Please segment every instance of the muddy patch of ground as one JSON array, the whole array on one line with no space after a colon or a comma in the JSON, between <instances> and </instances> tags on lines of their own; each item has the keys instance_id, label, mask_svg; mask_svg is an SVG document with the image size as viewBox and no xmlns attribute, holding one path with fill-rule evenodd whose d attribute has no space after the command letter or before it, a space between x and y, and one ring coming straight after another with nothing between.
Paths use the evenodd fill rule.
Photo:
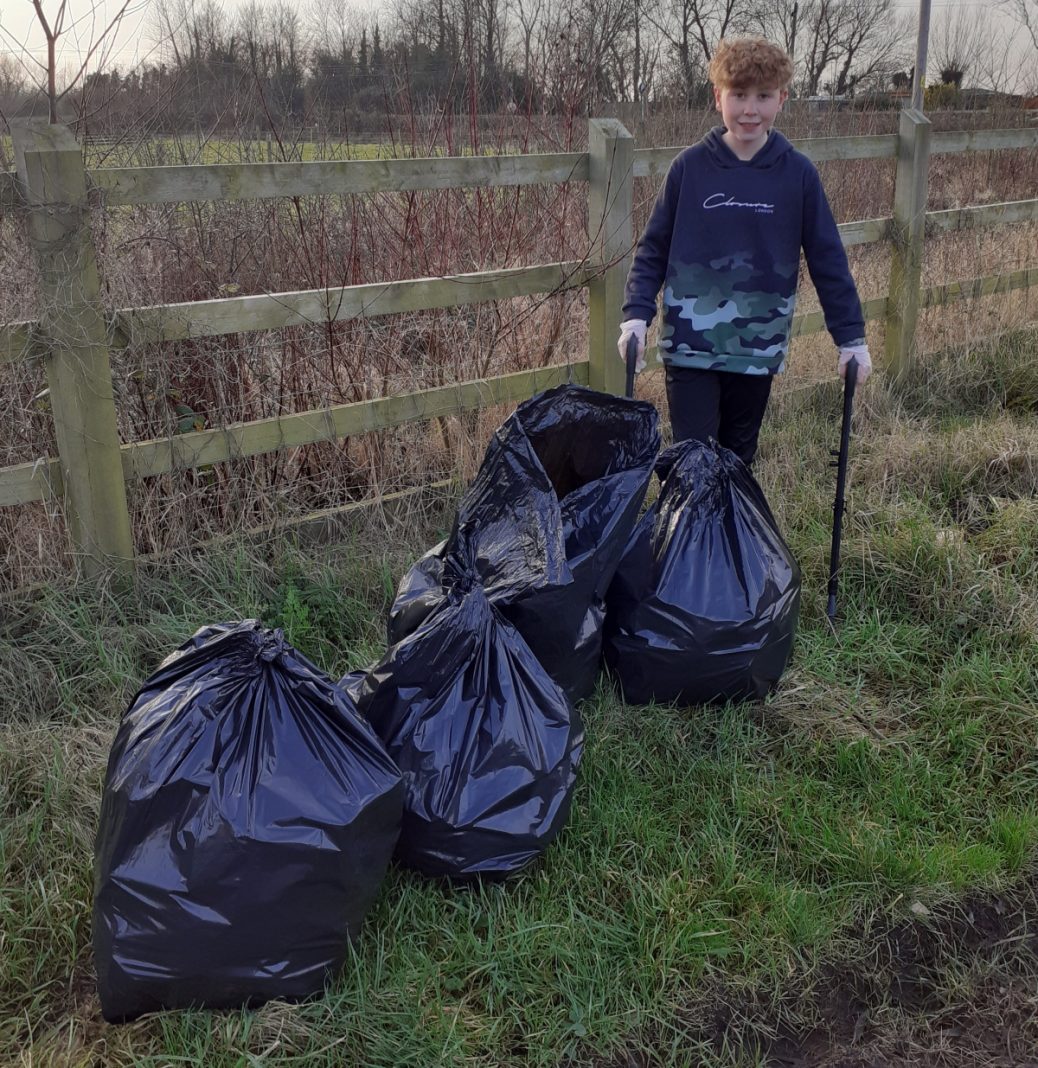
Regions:
<instances>
[{"instance_id":1,"label":"muddy patch of ground","mask_svg":"<svg viewBox=\"0 0 1038 1068\"><path fill-rule=\"evenodd\" d=\"M749 995L718 989L690 1013L685 1030L688 1051L701 1050L706 1061L770 1068L1038 1068L1038 872L1004 895L976 896L932 914L918 906L919 914L896 924L876 925L860 933L861 954L852 964L820 964L791 979L783 988ZM613 1061L611 1068L642 1068L673 1062L674 1056L639 1051ZM643 1048L650 1051L655 1044L647 1038Z\"/></svg>"}]
</instances>

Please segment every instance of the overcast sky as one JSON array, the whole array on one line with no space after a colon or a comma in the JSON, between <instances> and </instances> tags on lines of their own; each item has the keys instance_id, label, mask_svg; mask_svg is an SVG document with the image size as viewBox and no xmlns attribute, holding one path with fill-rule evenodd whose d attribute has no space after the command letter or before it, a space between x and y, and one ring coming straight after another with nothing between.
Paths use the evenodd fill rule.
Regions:
<instances>
[{"instance_id":1,"label":"overcast sky","mask_svg":"<svg viewBox=\"0 0 1038 1068\"><path fill-rule=\"evenodd\" d=\"M19 58L30 56L41 58L46 55L44 35L35 18L31 0L0 0L0 53ZM85 53L106 27L108 22L122 4L116 0L68 0L71 18L78 20L63 40L62 64L69 66ZM109 46L106 66L116 65L124 70L135 64L147 61L154 46L147 31L151 0L130 0L130 8L120 25L113 45ZM932 25L956 9L985 9L990 17L1007 21L1007 17L995 11L992 0L932 0ZM352 6L370 10L376 15L380 8L389 8L389 0L367 0ZM898 0L897 7L906 12L918 12L919 0ZM50 18L58 10L61 0L43 0L44 11ZM229 0L227 7L237 7L236 0ZM92 66L96 66L101 53L96 53ZM297 0L301 10L306 0Z\"/></svg>"}]
</instances>

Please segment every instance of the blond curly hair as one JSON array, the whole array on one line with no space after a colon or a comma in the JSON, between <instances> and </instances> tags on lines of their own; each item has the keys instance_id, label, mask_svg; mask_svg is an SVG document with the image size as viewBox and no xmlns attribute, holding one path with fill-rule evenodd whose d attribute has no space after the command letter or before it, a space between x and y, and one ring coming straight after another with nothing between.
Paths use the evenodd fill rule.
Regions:
<instances>
[{"instance_id":1,"label":"blond curly hair","mask_svg":"<svg viewBox=\"0 0 1038 1068\"><path fill-rule=\"evenodd\" d=\"M722 39L718 44L708 68L709 81L718 89L743 89L753 85L768 89L787 89L793 77L793 64L787 53L779 46L761 37L744 37L729 39Z\"/></svg>"}]
</instances>

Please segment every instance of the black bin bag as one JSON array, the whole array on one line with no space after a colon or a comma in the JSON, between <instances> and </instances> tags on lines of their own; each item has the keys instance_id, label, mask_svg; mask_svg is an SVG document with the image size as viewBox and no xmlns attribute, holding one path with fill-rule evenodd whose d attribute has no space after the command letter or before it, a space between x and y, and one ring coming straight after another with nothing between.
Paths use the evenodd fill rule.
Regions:
<instances>
[{"instance_id":1,"label":"black bin bag","mask_svg":"<svg viewBox=\"0 0 1038 1068\"><path fill-rule=\"evenodd\" d=\"M609 590L604 655L627 700L640 704L652 700L685 704L762 698L777 684L790 656L799 612L800 570L777 526L766 499L747 467L730 451L716 444L689 440L669 448L659 458L660 495L638 522Z\"/></svg>"},{"instance_id":2,"label":"black bin bag","mask_svg":"<svg viewBox=\"0 0 1038 1068\"><path fill-rule=\"evenodd\" d=\"M274 632L251 620L203 628L168 658L142 687L122 719L109 760L96 844L93 938L101 1006L106 1020L120 1022L162 1008L255 1006L271 998L297 999L320 991L342 964L381 883L399 834L403 800L403 780L377 737L340 688Z\"/></svg>"},{"instance_id":3,"label":"black bin bag","mask_svg":"<svg viewBox=\"0 0 1038 1068\"><path fill-rule=\"evenodd\" d=\"M415 564L402 580L389 618L388 635L391 646L413 631L444 598L443 573L444 559L456 551L463 532L474 544L477 576L492 604L514 625L548 672L575 702L592 692L600 665L606 592L644 499L660 444L657 412L652 405L567 384L544 392L519 406L495 433L477 475L463 497L451 536ZM540 582L528 583L522 577L530 567L541 570Z\"/></svg>"},{"instance_id":4,"label":"black bin bag","mask_svg":"<svg viewBox=\"0 0 1038 1068\"><path fill-rule=\"evenodd\" d=\"M552 680L523 639L490 600L473 567L473 546L463 529L442 564L442 597L422 622L362 678L344 678L403 775L406 788L405 812L397 853L400 862L427 875L456 879L502 878L523 868L542 854L567 821L583 744L582 722L562 689ZM544 576L535 558L535 567L512 571L515 592L523 581L534 585ZM535 508L526 517L536 521Z\"/></svg>"}]
</instances>

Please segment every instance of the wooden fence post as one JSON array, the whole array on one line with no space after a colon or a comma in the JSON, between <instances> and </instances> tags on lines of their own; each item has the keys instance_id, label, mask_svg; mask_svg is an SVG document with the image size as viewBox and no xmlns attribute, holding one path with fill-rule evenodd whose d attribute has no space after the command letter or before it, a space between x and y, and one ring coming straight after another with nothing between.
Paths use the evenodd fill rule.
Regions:
<instances>
[{"instance_id":1,"label":"wooden fence post","mask_svg":"<svg viewBox=\"0 0 1038 1068\"><path fill-rule=\"evenodd\" d=\"M622 394L625 387L625 369L616 348L626 276L631 262L633 245L633 185L634 139L620 121L613 119L591 119L589 131L589 175L590 179L588 225L592 262L602 267L589 284L589 385L601 391Z\"/></svg>"},{"instance_id":2,"label":"wooden fence post","mask_svg":"<svg viewBox=\"0 0 1038 1068\"><path fill-rule=\"evenodd\" d=\"M133 550L97 264L91 233L85 171L81 148L68 128L33 120L13 130L17 169L29 210L29 234L41 277L40 328L46 351L47 376L66 501L66 520L85 573L94 575L109 569L124 571L132 567Z\"/></svg>"},{"instance_id":3,"label":"wooden fence post","mask_svg":"<svg viewBox=\"0 0 1038 1068\"><path fill-rule=\"evenodd\" d=\"M897 156L892 228L892 254L886 322L885 351L886 370L896 379L904 375L911 367L920 300L931 133L931 123L920 110L906 109L901 112Z\"/></svg>"}]
</instances>

